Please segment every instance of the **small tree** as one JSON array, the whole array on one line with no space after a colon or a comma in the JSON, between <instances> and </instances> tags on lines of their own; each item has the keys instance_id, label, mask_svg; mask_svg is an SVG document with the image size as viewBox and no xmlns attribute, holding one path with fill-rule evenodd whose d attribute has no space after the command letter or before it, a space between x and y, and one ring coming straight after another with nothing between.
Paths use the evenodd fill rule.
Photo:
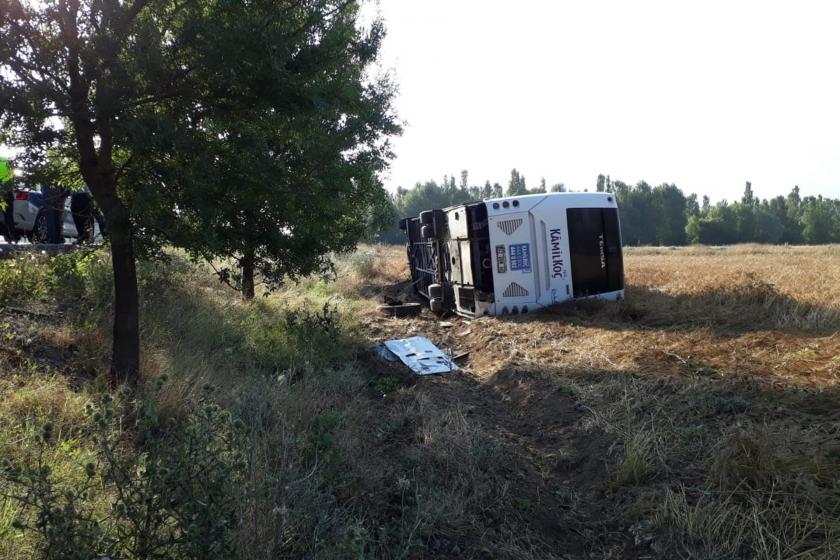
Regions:
<instances>
[{"instance_id":1,"label":"small tree","mask_svg":"<svg viewBox=\"0 0 840 560\"><path fill-rule=\"evenodd\" d=\"M596 181L596 192L605 192L606 190L606 176L602 174L599 174Z\"/></svg>"},{"instance_id":2,"label":"small tree","mask_svg":"<svg viewBox=\"0 0 840 560\"><path fill-rule=\"evenodd\" d=\"M741 201L743 205L752 206L756 201L754 196L754 192L752 188L751 182L747 181L745 185L744 193Z\"/></svg>"},{"instance_id":3,"label":"small tree","mask_svg":"<svg viewBox=\"0 0 840 560\"><path fill-rule=\"evenodd\" d=\"M506 196L517 196L527 194L527 190L525 178L515 168L511 170L511 175Z\"/></svg>"}]
</instances>

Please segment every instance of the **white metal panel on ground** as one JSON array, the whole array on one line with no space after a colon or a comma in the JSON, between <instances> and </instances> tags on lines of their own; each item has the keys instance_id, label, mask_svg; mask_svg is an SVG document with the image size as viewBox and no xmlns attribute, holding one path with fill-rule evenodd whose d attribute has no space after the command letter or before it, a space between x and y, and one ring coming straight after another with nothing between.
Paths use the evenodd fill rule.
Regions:
<instances>
[{"instance_id":1,"label":"white metal panel on ground","mask_svg":"<svg viewBox=\"0 0 840 560\"><path fill-rule=\"evenodd\" d=\"M417 336L412 338L385 341L385 346L398 357L404 363L416 373L422 375L451 372L458 369L457 365L428 339L424 337Z\"/></svg>"}]
</instances>

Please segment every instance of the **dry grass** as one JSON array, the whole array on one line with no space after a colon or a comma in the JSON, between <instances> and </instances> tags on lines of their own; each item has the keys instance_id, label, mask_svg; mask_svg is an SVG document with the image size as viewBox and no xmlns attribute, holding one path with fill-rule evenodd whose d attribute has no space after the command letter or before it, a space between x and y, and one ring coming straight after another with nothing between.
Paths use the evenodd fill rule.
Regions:
<instances>
[{"instance_id":1,"label":"dry grass","mask_svg":"<svg viewBox=\"0 0 840 560\"><path fill-rule=\"evenodd\" d=\"M90 449L85 443L91 432L84 412L91 393L89 389L80 387L72 377L61 372L55 365L63 362L64 356L48 347L42 346L45 335L40 325L23 316L3 314L0 318L0 460L34 461L38 454L38 448L30 443L48 420L54 427L55 440L61 444L46 449L45 456L57 477L70 483L84 480L83 464L91 457ZM31 558L35 541L31 535L19 535L10 526L21 514L20 508L10 501L0 498L0 557L12 559ZM54 338L63 344L72 344L73 339L58 329ZM0 495L5 491L4 481L0 481Z\"/></svg>"},{"instance_id":2,"label":"dry grass","mask_svg":"<svg viewBox=\"0 0 840 560\"><path fill-rule=\"evenodd\" d=\"M781 247L741 246L729 248L628 249L626 257L627 300L619 305L582 304L562 306L531 317L480 320L474 322L467 337L455 337L456 333L429 326L428 321L415 323L376 321L374 334L396 334L419 327L432 331L449 345L476 351L477 370L483 377L504 366L507 359L539 365L550 364L574 371L619 370L678 377L720 375L765 379L769 383L832 386L840 379L840 247ZM376 249L380 254L389 251L391 262L383 278L343 280L353 286L347 297L373 292L365 309L371 310L376 296L387 290L405 294L407 273L402 248ZM402 275L392 269L402 265Z\"/></svg>"},{"instance_id":3,"label":"dry grass","mask_svg":"<svg viewBox=\"0 0 840 560\"><path fill-rule=\"evenodd\" d=\"M403 247L372 246L338 259L335 279L309 278L245 305L204 269L177 262L143 270L145 380L167 372L171 379L158 398L162 416L180 416L187 401L207 383L217 386L217 399L250 427L249 475L241 503L241 549L247 558L667 558L824 559L840 557L840 393L840 247L631 248L626 251L627 300L618 304L572 304L523 317L441 322L427 313L408 320L380 317L375 310L383 295L411 299ZM38 318L14 323L4 331L16 338L2 347L0 366L14 373L1 379L0 423L3 451L16 450L23 433L11 427L51 418L62 433L79 440L79 415L89 393L101 390L108 349L99 329L40 324ZM426 335L442 348L471 352L460 374L417 379L378 359L368 348L373 339ZM337 328L326 333L288 327L288 310L319 311L326 302L338 306ZM4 532L16 512L0 507L0 554L27 557ZM48 353L31 344L15 354L19 338L50 342Z\"/></svg>"},{"instance_id":4,"label":"dry grass","mask_svg":"<svg viewBox=\"0 0 840 560\"><path fill-rule=\"evenodd\" d=\"M629 248L626 254L627 299L619 304L570 304L527 317L462 321L456 318L454 327L442 327L431 316L410 320L380 319L372 307L383 293L404 297L410 292L402 248L369 247L385 274L375 277L348 274L338 285L339 292L358 302L369 337L386 338L425 334L441 347L471 352L465 375L477 385L448 381L447 390L475 393L491 387L490 398L479 397L476 416L489 435L514 442L516 453L527 460L542 477L543 491L574 495L581 510L569 515L568 524L593 535L581 546L590 553L616 557L715 558L832 558L840 554L837 517L840 512L840 436L837 432L840 364L840 247L741 247ZM630 542L597 535L595 516L612 526L624 526ZM562 403L571 397L585 412L575 415ZM453 413L449 402L437 403L435 416ZM417 388L440 399L439 386ZM513 484L512 492L522 491L522 484Z\"/></svg>"},{"instance_id":5,"label":"dry grass","mask_svg":"<svg viewBox=\"0 0 840 560\"><path fill-rule=\"evenodd\" d=\"M719 319L724 322L737 322L737 318L745 309L752 312L745 320L759 320L758 324L816 330L836 331L840 315L840 246L793 247L744 245L732 247L693 247L669 250L643 248L627 250L626 273L629 285L647 288L685 300L698 299L700 303L714 302L716 308L725 306ZM757 312L765 316L754 317ZM693 307L688 312L697 312Z\"/></svg>"}]
</instances>

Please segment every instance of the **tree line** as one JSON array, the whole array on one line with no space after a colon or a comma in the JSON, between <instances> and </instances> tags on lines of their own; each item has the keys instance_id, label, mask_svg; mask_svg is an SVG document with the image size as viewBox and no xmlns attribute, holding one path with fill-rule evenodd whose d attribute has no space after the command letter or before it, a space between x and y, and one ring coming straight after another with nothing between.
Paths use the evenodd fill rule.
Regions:
<instances>
[{"instance_id":1,"label":"tree line","mask_svg":"<svg viewBox=\"0 0 840 560\"><path fill-rule=\"evenodd\" d=\"M756 196L751 183L747 182L740 200L722 200L712 204L708 196L686 195L677 185L664 183L654 187L644 181L631 185L602 174L596 180L593 191L614 193L620 208L622 238L625 245L681 245L697 243L715 245L756 242L760 243L819 244L840 242L840 200L816 196L802 196L798 186L794 186L788 195L764 199ZM462 171L460 183L452 176L445 176L442 182L430 181L418 183L411 189L399 188L386 202L387 208L379 213L391 220L378 234L377 239L389 243L402 243L404 238L393 222L399 218L416 216L423 210L450 206L488 198L550 192L564 192L568 189L561 182L546 188L545 179L541 179L539 186L529 189L522 174L513 168L507 186L487 181L484 185L469 185L467 171Z\"/></svg>"}]
</instances>

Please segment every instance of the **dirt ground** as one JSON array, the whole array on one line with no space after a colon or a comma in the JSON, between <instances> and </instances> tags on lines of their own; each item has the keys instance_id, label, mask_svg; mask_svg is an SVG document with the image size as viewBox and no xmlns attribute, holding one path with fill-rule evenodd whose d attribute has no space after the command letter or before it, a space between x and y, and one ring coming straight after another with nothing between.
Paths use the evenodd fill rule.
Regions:
<instances>
[{"instance_id":1,"label":"dirt ground","mask_svg":"<svg viewBox=\"0 0 840 560\"><path fill-rule=\"evenodd\" d=\"M434 438L451 438L459 421L463 432L445 448L449 460L470 464L473 489L451 481L441 482L443 506L460 510L438 522L421 557L520 558L778 558L831 558L839 554L836 515L840 510L840 398L836 389L840 372L840 249L743 246L727 248L628 249L625 258L627 299L619 303L574 303L523 316L469 320L457 317L437 318L426 310L415 320L380 317L375 308L385 295L414 301L402 248L367 248L375 273L338 282L345 296L362 302L364 331L372 341L423 335L448 352L469 352L459 372L422 378L371 357L369 367L400 380L404 389L392 392L350 424L357 426L356 442L396 420L397 427L358 452L364 457L357 468L379 476L363 476L373 499L396 500L379 490L404 471L432 470L411 457ZM434 468L459 471L464 464ZM800 518L794 531L787 522Z\"/></svg>"}]
</instances>

